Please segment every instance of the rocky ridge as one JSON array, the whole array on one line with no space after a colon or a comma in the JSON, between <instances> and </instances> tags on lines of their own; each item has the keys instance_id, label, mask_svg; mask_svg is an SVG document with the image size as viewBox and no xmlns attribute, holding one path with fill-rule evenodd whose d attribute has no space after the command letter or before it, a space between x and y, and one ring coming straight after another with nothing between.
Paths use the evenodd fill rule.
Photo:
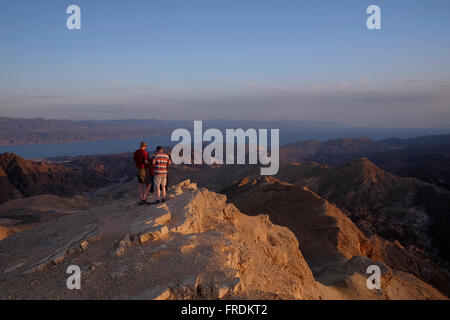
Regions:
<instances>
[{"instance_id":1,"label":"rocky ridge","mask_svg":"<svg viewBox=\"0 0 450 320\"><path fill-rule=\"evenodd\" d=\"M333 271L331 267L317 280L301 250L302 245L288 228L273 224L268 215L262 214L251 216L243 214L232 204L227 202L226 196L212 192L189 181L185 181L171 188L168 202L155 206L137 206L135 200L135 183L126 183L98 195L91 207L56 218L8 237L0 242L0 298L5 299L252 299L447 299L440 292L411 274L393 269L382 262L375 262L358 251L348 255ZM367 266L374 263L380 266L382 273L382 290L369 290L366 286L367 277L366 270ZM82 290L70 290L66 288L67 270L68 265L78 265L82 271Z\"/></svg>"}]
</instances>

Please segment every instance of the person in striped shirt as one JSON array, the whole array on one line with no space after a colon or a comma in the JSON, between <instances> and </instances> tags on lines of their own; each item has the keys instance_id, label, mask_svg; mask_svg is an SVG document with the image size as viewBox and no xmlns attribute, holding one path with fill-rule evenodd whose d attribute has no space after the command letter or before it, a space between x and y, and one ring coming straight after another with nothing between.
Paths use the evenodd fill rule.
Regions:
<instances>
[{"instance_id":1,"label":"person in striped shirt","mask_svg":"<svg viewBox=\"0 0 450 320\"><path fill-rule=\"evenodd\" d=\"M160 202L165 202L166 195L167 175L170 164L171 166L171 161L169 156L164 150L162 146L158 146L155 153L152 158L151 162L153 166L153 173L154 177L153 178L154 188L156 191L156 204ZM160 197L162 192L162 198Z\"/></svg>"}]
</instances>

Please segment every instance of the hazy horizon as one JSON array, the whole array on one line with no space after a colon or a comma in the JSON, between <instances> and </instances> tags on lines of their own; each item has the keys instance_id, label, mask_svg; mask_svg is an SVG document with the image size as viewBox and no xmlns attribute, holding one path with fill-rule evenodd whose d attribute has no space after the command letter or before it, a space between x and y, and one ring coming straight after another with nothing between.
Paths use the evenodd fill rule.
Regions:
<instances>
[{"instance_id":1,"label":"hazy horizon","mask_svg":"<svg viewBox=\"0 0 450 320\"><path fill-rule=\"evenodd\" d=\"M48 1L44 3L19 0L3 4L0 14L0 36L3 48L0 53L0 116L76 120L133 119L205 120L215 119L275 121L281 119L304 121L335 122L358 127L417 128L450 128L450 2L442 0L426 1L322 1L313 3L294 1L238 1L214 2L202 0L165 2L136 0L131 2L105 1ZM366 9L369 4L379 4L382 14L382 30L368 30L365 25ZM82 12L82 30L66 29L66 8L72 4L80 5Z\"/></svg>"},{"instance_id":2,"label":"hazy horizon","mask_svg":"<svg viewBox=\"0 0 450 320\"><path fill-rule=\"evenodd\" d=\"M208 122L219 121L242 122L258 122L265 123L288 122L296 122L308 124L319 124L324 125L326 124L331 126L335 125L337 127L330 127L334 130L343 129L376 129L380 130L387 129L403 129L407 130L422 129L430 129L443 130L442 132L448 130L450 135L450 124L448 125L423 127L417 126L381 126L383 125L375 126L353 125L341 122L333 121L308 120L280 119L265 120L247 119L214 118L209 119L202 119L202 121ZM40 116L36 117L19 117L5 116L0 114L0 118L20 119L29 120L35 120L40 119L52 121L76 121L85 122L83 121L92 122L97 121L101 122L118 121L159 121L164 122L168 121L179 122L181 121L186 122L193 122L200 119L193 118L191 119L167 119L145 118L100 118L96 119L80 118L71 119L69 118L60 118L52 117L48 118ZM299 127L298 129L303 129ZM442 134L444 133L437 133Z\"/></svg>"}]
</instances>

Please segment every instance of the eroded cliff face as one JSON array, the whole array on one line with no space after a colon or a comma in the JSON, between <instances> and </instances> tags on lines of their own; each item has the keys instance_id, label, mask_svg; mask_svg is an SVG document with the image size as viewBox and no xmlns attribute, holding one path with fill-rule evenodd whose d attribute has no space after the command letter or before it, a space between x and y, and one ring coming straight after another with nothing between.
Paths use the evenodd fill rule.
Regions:
<instances>
[{"instance_id":1,"label":"eroded cliff face","mask_svg":"<svg viewBox=\"0 0 450 320\"><path fill-rule=\"evenodd\" d=\"M320 279L314 276L300 249L302 245L287 227L274 224L266 214L244 215L222 195L197 186L189 181L185 181L171 188L167 203L156 206L137 206L135 199L135 183L126 183L98 195L91 207L65 214L8 237L0 242L0 298L5 299L431 299L446 299L437 290L412 275L394 270L379 261L382 272L382 290L369 290L366 285L367 277L366 268L374 262L352 247L347 250L342 249L343 259L334 269L330 264L322 272ZM70 264L81 267L81 290L70 290L66 288L67 268ZM327 210L332 215L334 209L322 205L316 211ZM339 249L346 246L345 237L339 241ZM307 247L314 248L314 243L306 243ZM307 237L299 241L311 241Z\"/></svg>"},{"instance_id":2,"label":"eroded cliff face","mask_svg":"<svg viewBox=\"0 0 450 320\"><path fill-rule=\"evenodd\" d=\"M26 160L12 153L2 153L0 157L0 204L16 199L45 194L51 194L59 196L73 196L85 192L91 192L99 188L113 183L108 175L103 175L100 171L85 169L76 170L59 164L41 161Z\"/></svg>"},{"instance_id":3,"label":"eroded cliff face","mask_svg":"<svg viewBox=\"0 0 450 320\"><path fill-rule=\"evenodd\" d=\"M450 276L447 270L430 260L422 250L414 246L403 246L397 241L390 241L377 236L366 236L348 216L345 212L334 204L318 195L307 187L299 186L270 177L259 177L253 179L245 178L224 190L229 200L244 214L255 215L263 213L268 214L273 223L288 227L297 238L300 244L300 249L317 280L324 278L326 283L330 277L330 270L337 270L351 259L355 257L362 256L374 261L382 263L392 268L412 274L441 290L444 294L448 294L450 286Z\"/></svg>"}]
</instances>

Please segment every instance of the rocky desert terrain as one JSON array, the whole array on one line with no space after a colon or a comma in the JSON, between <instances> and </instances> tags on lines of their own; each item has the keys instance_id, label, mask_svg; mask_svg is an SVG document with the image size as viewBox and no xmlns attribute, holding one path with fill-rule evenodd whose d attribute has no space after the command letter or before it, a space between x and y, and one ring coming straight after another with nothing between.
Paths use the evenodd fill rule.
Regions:
<instances>
[{"instance_id":1,"label":"rocky desert terrain","mask_svg":"<svg viewBox=\"0 0 450 320\"><path fill-rule=\"evenodd\" d=\"M122 184L88 199L77 198L61 199L57 197L39 196L30 199L19 199L5 205L26 211L42 209L43 216L49 211L56 216L10 236L0 241L0 299L324 299L446 299L445 295L413 274L391 267L376 254L371 243L350 220L341 214L338 209L307 189L298 189L303 207L297 207L298 223L289 228L275 224L273 220L280 220L265 209L248 204L255 211L250 215L244 214L223 195L201 188L187 180L171 187L167 203L156 206L137 206L134 181ZM382 269L382 290L369 290L366 285L367 277L366 268L374 263ZM66 288L67 268L71 265L78 265L82 270L81 290L70 290ZM282 188L291 186L271 179L257 182L259 188L271 187Z\"/></svg>"},{"instance_id":2,"label":"rocky desert terrain","mask_svg":"<svg viewBox=\"0 0 450 320\"><path fill-rule=\"evenodd\" d=\"M379 158L381 154L405 152L407 140L374 142L369 139L338 139L326 143L304 142L281 149L283 162L276 177L260 177L258 166L220 165L182 165L171 168L169 175L169 201L157 206L138 206L136 202L137 187L130 154L66 157L38 161L26 160L10 153L0 155L0 185L0 299L309 299L446 299L450 295L449 264L450 191L432 180L398 176L379 167L367 157L357 158L361 154L393 164L388 156ZM82 290L70 290L66 288L67 268L75 264L82 269ZM367 268L373 264L382 270L382 289L370 290L367 286ZM325 164L303 159L319 157ZM334 165L326 164L334 158Z\"/></svg>"}]
</instances>

